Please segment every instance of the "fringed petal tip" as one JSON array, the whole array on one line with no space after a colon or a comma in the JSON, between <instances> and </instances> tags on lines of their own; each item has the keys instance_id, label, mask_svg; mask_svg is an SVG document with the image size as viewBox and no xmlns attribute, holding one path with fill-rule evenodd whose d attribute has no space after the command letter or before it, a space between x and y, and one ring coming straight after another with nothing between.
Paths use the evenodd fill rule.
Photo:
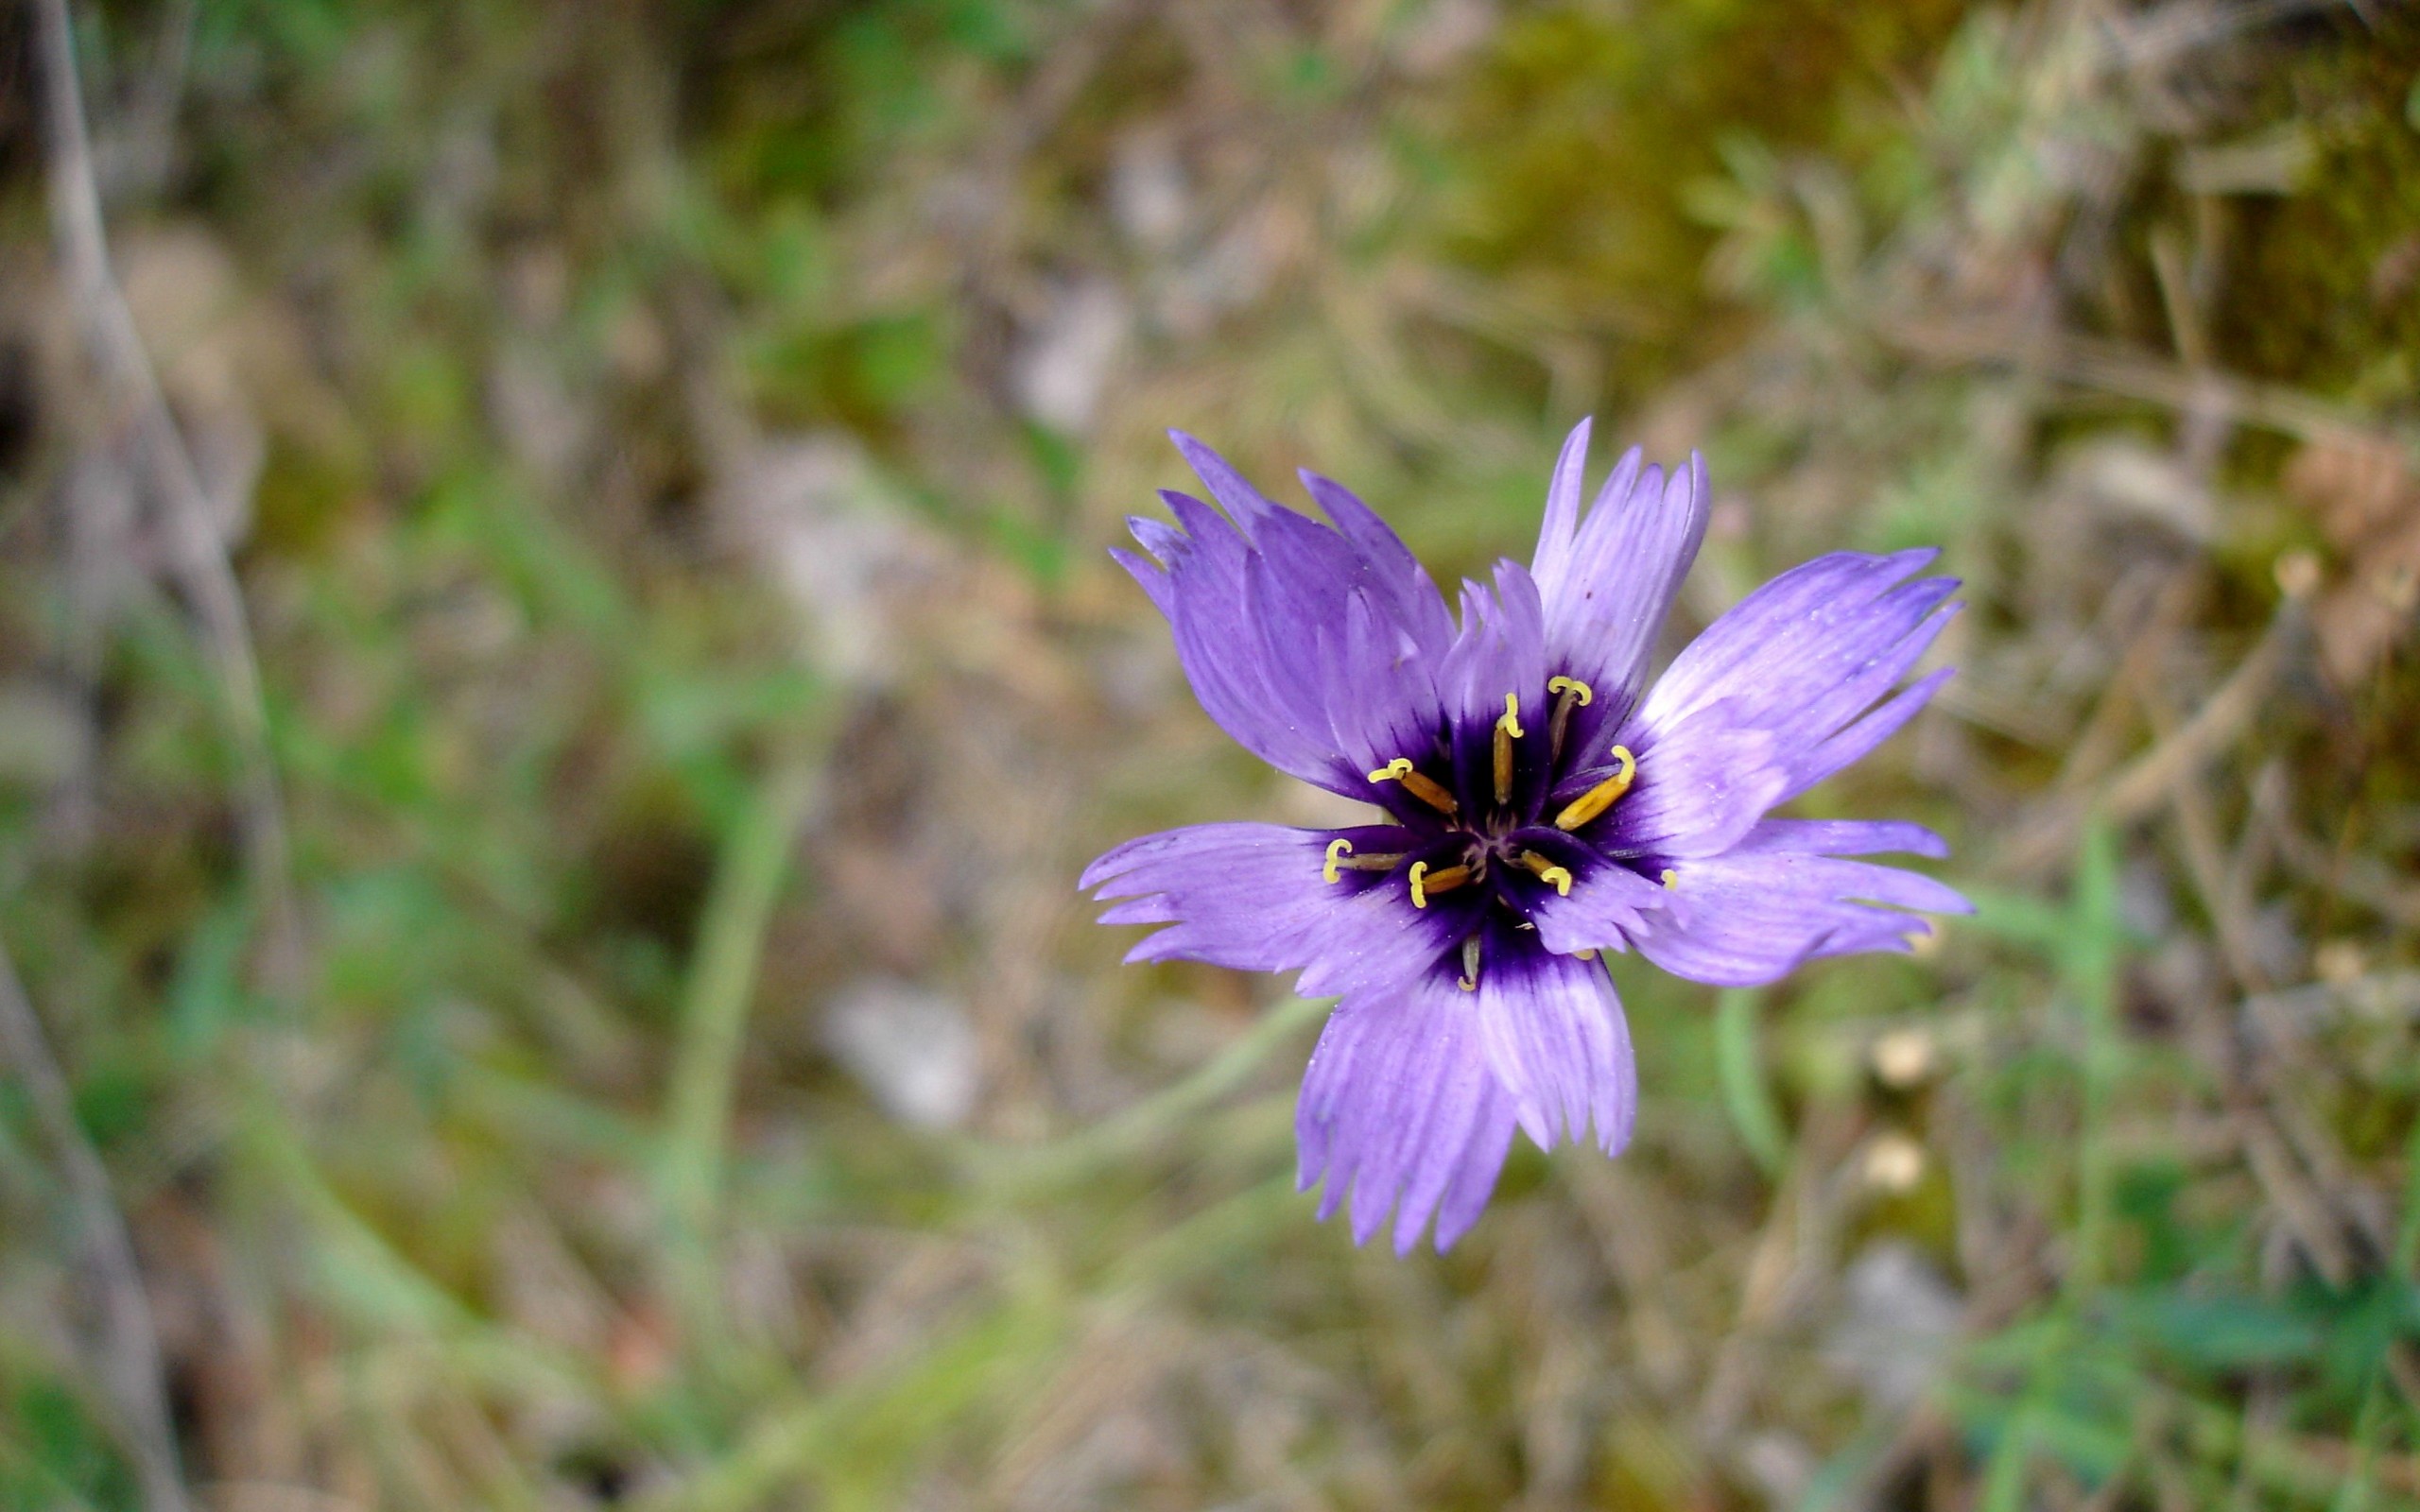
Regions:
<instances>
[{"instance_id":1,"label":"fringed petal tip","mask_svg":"<svg viewBox=\"0 0 2420 1512\"><path fill-rule=\"evenodd\" d=\"M1365 1244L1391 1222L1393 1248L1405 1255L1430 1226L1440 1251L1464 1234L1482 1210L1505 1158L1514 1125L1511 1102L1491 1074L1476 1041L1472 996L1433 976L1394 993L1347 1000L1331 1016L1306 1071L1297 1114L1300 1187L1324 1182L1317 1211L1322 1220L1348 1206L1354 1243Z\"/></svg>"}]
</instances>

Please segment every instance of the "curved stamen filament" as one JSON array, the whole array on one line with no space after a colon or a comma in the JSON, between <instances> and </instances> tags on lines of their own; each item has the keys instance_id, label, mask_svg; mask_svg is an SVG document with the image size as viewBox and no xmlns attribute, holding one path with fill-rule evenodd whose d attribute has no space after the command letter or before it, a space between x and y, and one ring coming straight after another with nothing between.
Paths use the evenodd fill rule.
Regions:
<instances>
[{"instance_id":1,"label":"curved stamen filament","mask_svg":"<svg viewBox=\"0 0 2420 1512\"><path fill-rule=\"evenodd\" d=\"M1574 879L1568 869L1552 862L1548 857L1533 850L1524 850L1518 857L1520 864L1538 877L1555 887L1559 896L1569 896Z\"/></svg>"},{"instance_id":2,"label":"curved stamen filament","mask_svg":"<svg viewBox=\"0 0 2420 1512\"><path fill-rule=\"evenodd\" d=\"M1630 789L1636 774L1636 759L1626 747L1616 745L1611 753L1619 769L1565 807L1554 819L1555 828L1569 832L1583 826L1599 816Z\"/></svg>"},{"instance_id":3,"label":"curved stamen filament","mask_svg":"<svg viewBox=\"0 0 2420 1512\"><path fill-rule=\"evenodd\" d=\"M1417 769L1409 758L1397 757L1385 766L1368 772L1368 780L1374 783L1389 781L1399 781L1408 792L1448 816L1458 815L1459 802L1448 790Z\"/></svg>"},{"instance_id":4,"label":"curved stamen filament","mask_svg":"<svg viewBox=\"0 0 2420 1512\"><path fill-rule=\"evenodd\" d=\"M1476 874L1471 867L1462 865L1433 870L1425 862L1413 864L1409 875L1410 896L1416 908L1426 908L1430 895L1453 890L1470 883Z\"/></svg>"},{"instance_id":5,"label":"curved stamen filament","mask_svg":"<svg viewBox=\"0 0 2420 1512\"><path fill-rule=\"evenodd\" d=\"M1513 772L1513 741L1523 736L1525 732L1518 720L1518 695L1509 692L1505 696L1505 712L1495 722L1493 740L1495 799L1499 805L1511 802Z\"/></svg>"},{"instance_id":6,"label":"curved stamen filament","mask_svg":"<svg viewBox=\"0 0 2420 1512\"><path fill-rule=\"evenodd\" d=\"M1480 961L1480 944L1478 936L1473 935L1464 940L1461 951L1463 972L1457 986L1463 991L1476 991Z\"/></svg>"},{"instance_id":7,"label":"curved stamen filament","mask_svg":"<svg viewBox=\"0 0 2420 1512\"><path fill-rule=\"evenodd\" d=\"M1549 679L1547 690L1550 695L1559 695L1549 724L1549 760L1560 760L1570 713L1575 706L1585 707L1593 702L1593 689L1584 681L1565 676L1558 676Z\"/></svg>"},{"instance_id":8,"label":"curved stamen filament","mask_svg":"<svg viewBox=\"0 0 2420 1512\"><path fill-rule=\"evenodd\" d=\"M1353 849L1351 841L1339 837L1331 840L1327 845L1322 872L1322 882L1328 885L1335 885L1339 880L1338 869L1340 856L1350 855Z\"/></svg>"}]
</instances>

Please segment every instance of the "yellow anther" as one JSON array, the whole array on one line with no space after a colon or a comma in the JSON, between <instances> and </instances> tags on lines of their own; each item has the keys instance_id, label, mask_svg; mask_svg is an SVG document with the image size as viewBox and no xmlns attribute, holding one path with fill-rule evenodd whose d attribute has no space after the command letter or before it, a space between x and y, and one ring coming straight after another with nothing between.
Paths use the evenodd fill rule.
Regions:
<instances>
[{"instance_id":1,"label":"yellow anther","mask_svg":"<svg viewBox=\"0 0 2420 1512\"><path fill-rule=\"evenodd\" d=\"M1667 868L1661 874L1663 886L1668 890L1674 890L1677 886L1677 871Z\"/></svg>"},{"instance_id":2,"label":"yellow anther","mask_svg":"<svg viewBox=\"0 0 2420 1512\"><path fill-rule=\"evenodd\" d=\"M1610 753L1618 765L1616 772L1599 783L1564 808L1554 819L1555 827L1567 832L1576 830L1599 816L1630 789L1636 774L1636 759L1625 746L1616 745Z\"/></svg>"},{"instance_id":3,"label":"yellow anther","mask_svg":"<svg viewBox=\"0 0 2420 1512\"><path fill-rule=\"evenodd\" d=\"M1521 865L1556 888L1559 896L1569 896L1574 878L1568 869L1553 863L1549 858L1536 851L1524 850L1518 858Z\"/></svg>"},{"instance_id":4,"label":"yellow anther","mask_svg":"<svg viewBox=\"0 0 2420 1512\"><path fill-rule=\"evenodd\" d=\"M1592 948L1583 948L1573 953L1574 958L1584 961L1594 961L1598 956L1598 952Z\"/></svg>"},{"instance_id":5,"label":"yellow anther","mask_svg":"<svg viewBox=\"0 0 2420 1512\"><path fill-rule=\"evenodd\" d=\"M1518 698L1516 694L1509 693L1505 696L1506 710L1495 723L1493 738L1494 797L1499 805L1510 804L1512 798L1513 768L1513 740L1522 736L1524 732L1518 721Z\"/></svg>"},{"instance_id":6,"label":"yellow anther","mask_svg":"<svg viewBox=\"0 0 2420 1512\"><path fill-rule=\"evenodd\" d=\"M1566 676L1559 676L1549 679L1548 689L1549 695L1558 695L1550 720L1549 730L1549 760L1560 761L1571 711L1576 706L1585 706L1593 702L1593 690L1587 683Z\"/></svg>"},{"instance_id":7,"label":"yellow anther","mask_svg":"<svg viewBox=\"0 0 2420 1512\"><path fill-rule=\"evenodd\" d=\"M1417 770L1409 758L1396 757L1384 767L1369 772L1368 777L1373 783L1392 780L1400 782L1408 792L1444 815L1452 816L1458 814L1459 804L1452 793L1428 776Z\"/></svg>"},{"instance_id":8,"label":"yellow anther","mask_svg":"<svg viewBox=\"0 0 2420 1512\"><path fill-rule=\"evenodd\" d=\"M1416 862L1411 866L1409 876L1410 899L1416 909L1425 909L1427 905L1425 880L1429 868L1426 862Z\"/></svg>"},{"instance_id":9,"label":"yellow anther","mask_svg":"<svg viewBox=\"0 0 2420 1512\"><path fill-rule=\"evenodd\" d=\"M1339 857L1352 854L1353 848L1349 839L1336 838L1328 843L1322 873L1323 883L1334 885L1339 880Z\"/></svg>"}]
</instances>

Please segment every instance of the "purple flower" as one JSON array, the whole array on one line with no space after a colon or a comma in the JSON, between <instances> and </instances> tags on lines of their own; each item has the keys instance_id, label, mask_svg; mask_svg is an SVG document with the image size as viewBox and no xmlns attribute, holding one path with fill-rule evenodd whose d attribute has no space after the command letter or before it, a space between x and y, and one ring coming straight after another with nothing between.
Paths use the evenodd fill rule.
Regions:
<instances>
[{"instance_id":1,"label":"purple flower","mask_svg":"<svg viewBox=\"0 0 2420 1512\"><path fill-rule=\"evenodd\" d=\"M1909 948L1929 926L1901 910L1967 911L1963 898L1929 878L1852 858L1888 850L1945 855L1939 837L1913 823L1771 818L1767 813L1871 751L1921 708L1948 672L1898 684L1949 619L1954 579L1914 576L1934 553L1832 554L1786 572L1720 617L1647 689L1644 664L1705 528L1703 459L1667 476L1628 452L1582 516L1580 505L1589 423L1581 422L1559 456L1532 566L1499 561L1492 586L1464 582L1460 625L1409 551L1364 503L1332 481L1303 475L1334 529L1273 504L1198 440L1173 438L1225 514L1183 492L1162 492L1178 524L1129 522L1149 558L1115 552L1171 624L1181 662L1204 711L1276 769L1384 811L1388 821L1325 832L1226 822L1150 834L1104 853L1081 879L1113 905L1103 922L1162 924L1127 959L1188 958L1237 969L1297 971L1304 995L1340 997L1307 1069L1297 1113L1301 1186L1325 1178L1322 1219L1350 1195L1355 1242L1366 1242L1392 1210L1395 1249L1407 1252L1433 1213L1441 1251L1471 1227L1493 1187L1516 1125L1544 1149L1589 1131L1609 1155L1627 1143L1635 1112L1636 1073L1623 1013L1597 953L1634 948L1668 971L1713 985L1765 984L1814 956Z\"/></svg>"}]
</instances>

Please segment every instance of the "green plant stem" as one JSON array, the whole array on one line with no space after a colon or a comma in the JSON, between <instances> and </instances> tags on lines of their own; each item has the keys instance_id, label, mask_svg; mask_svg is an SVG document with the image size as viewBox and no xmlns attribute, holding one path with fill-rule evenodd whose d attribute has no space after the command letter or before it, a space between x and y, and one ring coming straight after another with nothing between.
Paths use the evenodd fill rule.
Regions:
<instances>
[{"instance_id":1,"label":"green plant stem","mask_svg":"<svg viewBox=\"0 0 2420 1512\"><path fill-rule=\"evenodd\" d=\"M668 1081L660 1195L666 1226L666 1280L676 1305L694 1336L711 1336L719 1331L715 1235L723 1183L734 1087L765 935L788 872L792 843L811 789L814 767L804 760L791 760L768 780L741 813L727 835L702 916L683 1001Z\"/></svg>"},{"instance_id":2,"label":"green plant stem","mask_svg":"<svg viewBox=\"0 0 2420 1512\"><path fill-rule=\"evenodd\" d=\"M1731 988L1718 994L1715 1037L1720 1085L1730 1118L1746 1149L1768 1179L1778 1177L1788 1163L1789 1138L1765 1083L1757 1044L1759 994L1749 988Z\"/></svg>"}]
</instances>

